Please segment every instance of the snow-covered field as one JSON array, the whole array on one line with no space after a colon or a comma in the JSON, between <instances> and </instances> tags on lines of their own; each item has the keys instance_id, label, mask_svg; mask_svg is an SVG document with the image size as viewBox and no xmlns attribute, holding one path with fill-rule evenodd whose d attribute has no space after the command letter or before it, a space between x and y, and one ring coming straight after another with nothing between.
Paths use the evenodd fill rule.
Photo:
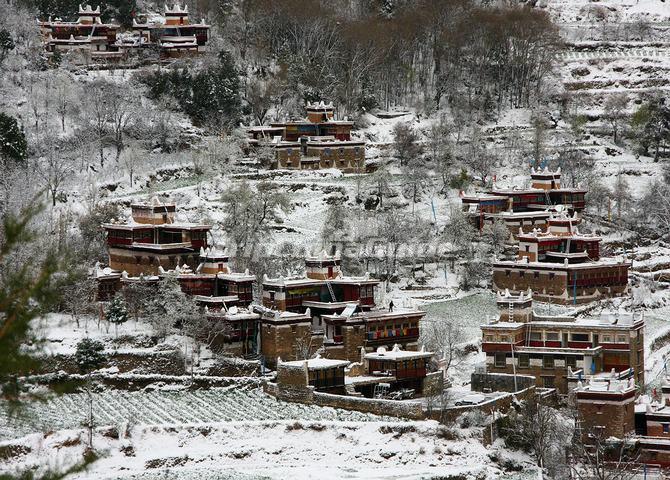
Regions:
<instances>
[{"instance_id":1,"label":"snow-covered field","mask_svg":"<svg viewBox=\"0 0 670 480\"><path fill-rule=\"evenodd\" d=\"M166 425L151 427L138 426L97 432L92 442L105 454L89 470L71 478L117 479L121 478L218 479L237 478L308 479L439 479L453 478L504 479L533 478L534 469L524 456L507 454L496 447L486 448L465 430L456 438L445 439L437 422L367 422L333 421L321 420L211 423L206 425ZM48 436L36 435L28 436L15 443L24 447L16 460L25 465L65 465L82 454L86 438L83 430L62 430ZM509 458L526 473L522 474L504 471L491 460L495 453L502 458Z\"/></svg>"},{"instance_id":2,"label":"snow-covered field","mask_svg":"<svg viewBox=\"0 0 670 480\"><path fill-rule=\"evenodd\" d=\"M215 422L294 420L365 421L395 421L392 417L381 417L352 411L284 402L263 393L261 389L240 384L227 387L207 390L172 390L167 388L162 390L131 392L112 390L91 394L95 425L104 426L125 424L134 425L203 424ZM30 433L52 431L77 428L85 424L88 416L89 398L86 393L56 395L46 401L30 403L15 416L3 411L0 414L0 440L6 440Z\"/></svg>"}]
</instances>

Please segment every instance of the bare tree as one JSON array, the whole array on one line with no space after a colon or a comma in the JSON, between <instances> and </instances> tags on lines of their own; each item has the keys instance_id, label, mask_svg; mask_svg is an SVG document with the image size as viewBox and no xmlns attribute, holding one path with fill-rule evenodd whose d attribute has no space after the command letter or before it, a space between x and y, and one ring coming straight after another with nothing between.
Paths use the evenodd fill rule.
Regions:
<instances>
[{"instance_id":1,"label":"bare tree","mask_svg":"<svg viewBox=\"0 0 670 480\"><path fill-rule=\"evenodd\" d=\"M264 81L257 78L252 79L247 87L247 101L251 107L252 113L258 125L263 125L267 114L274 102L273 96L274 94L274 83L272 79Z\"/></svg>"},{"instance_id":2,"label":"bare tree","mask_svg":"<svg viewBox=\"0 0 670 480\"><path fill-rule=\"evenodd\" d=\"M428 350L435 352L437 357L441 359L445 371L448 372L450 368L458 366L464 359L463 343L465 343L467 339L463 325L454 321L448 321L444 319L428 321L423 322L421 332L422 342Z\"/></svg>"},{"instance_id":3,"label":"bare tree","mask_svg":"<svg viewBox=\"0 0 670 480\"><path fill-rule=\"evenodd\" d=\"M129 184L131 188L133 187L135 178L134 176L137 168L140 162L141 156L139 150L135 147L131 147L123 151L121 158L121 164L123 165L129 176Z\"/></svg>"},{"instance_id":4,"label":"bare tree","mask_svg":"<svg viewBox=\"0 0 670 480\"><path fill-rule=\"evenodd\" d=\"M620 172L617 176L615 184L612 191L612 199L616 207L617 216L617 220L621 221L622 214L629 210L632 199L632 195L627 182Z\"/></svg>"},{"instance_id":5,"label":"bare tree","mask_svg":"<svg viewBox=\"0 0 670 480\"><path fill-rule=\"evenodd\" d=\"M639 477L639 470L638 455L635 450L633 442L628 441L628 439L606 438L602 429L596 429L586 432L582 432L578 429L571 445L572 460L570 464L570 471L571 477L580 480L632 480Z\"/></svg>"},{"instance_id":6,"label":"bare tree","mask_svg":"<svg viewBox=\"0 0 670 480\"><path fill-rule=\"evenodd\" d=\"M665 183L656 180L650 182L642 198L636 204L636 209L639 213L637 217L645 220L648 226L666 233L670 227L670 187Z\"/></svg>"},{"instance_id":7,"label":"bare tree","mask_svg":"<svg viewBox=\"0 0 670 480\"><path fill-rule=\"evenodd\" d=\"M422 152L422 148L419 142L419 136L415 129L408 123L398 123L393 127L394 149L396 154L400 161L401 166L404 166L408 162L419 157Z\"/></svg>"},{"instance_id":8,"label":"bare tree","mask_svg":"<svg viewBox=\"0 0 670 480\"><path fill-rule=\"evenodd\" d=\"M485 226L483 233L487 244L491 246L495 254L497 254L504 249L505 244L510 240L510 231L503 220L496 219L490 224Z\"/></svg>"},{"instance_id":9,"label":"bare tree","mask_svg":"<svg viewBox=\"0 0 670 480\"><path fill-rule=\"evenodd\" d=\"M583 150L572 148L567 148L560 151L557 162L557 166L561 168L562 178L567 181L565 186L569 186L573 188L577 188L592 177L595 170L595 161L591 158L584 154Z\"/></svg>"},{"instance_id":10,"label":"bare tree","mask_svg":"<svg viewBox=\"0 0 670 480\"><path fill-rule=\"evenodd\" d=\"M405 196L411 198L412 202L412 213L414 213L415 205L420 199L423 192L430 185L430 176L423 157L417 155L410 158L406 161L402 167L403 176L402 177Z\"/></svg>"},{"instance_id":11,"label":"bare tree","mask_svg":"<svg viewBox=\"0 0 670 480\"><path fill-rule=\"evenodd\" d=\"M98 144L99 158L101 167L104 167L104 141L108 131L108 122L111 118L105 89L107 85L105 81L94 81L91 85L88 91L88 97L89 101L84 110L85 111L89 127L95 136Z\"/></svg>"},{"instance_id":12,"label":"bare tree","mask_svg":"<svg viewBox=\"0 0 670 480\"><path fill-rule=\"evenodd\" d=\"M188 317L184 324L182 329L185 334L195 339L199 343L211 349L216 344L222 341L233 333L233 329L230 323L214 315L208 315L202 312Z\"/></svg>"},{"instance_id":13,"label":"bare tree","mask_svg":"<svg viewBox=\"0 0 670 480\"><path fill-rule=\"evenodd\" d=\"M293 342L294 344L295 360L305 360L310 358L314 355L315 351L315 346L313 341L313 337L310 330L304 333L304 334L295 336Z\"/></svg>"},{"instance_id":14,"label":"bare tree","mask_svg":"<svg viewBox=\"0 0 670 480\"><path fill-rule=\"evenodd\" d=\"M548 120L544 114L538 111L534 111L531 118L531 122L533 129L533 138L532 143L533 151L532 151L535 167L537 170L541 166L545 152L546 132L549 126Z\"/></svg>"},{"instance_id":15,"label":"bare tree","mask_svg":"<svg viewBox=\"0 0 670 480\"><path fill-rule=\"evenodd\" d=\"M491 152L481 150L472 154L465 159L464 162L470 169L474 175L479 177L483 185L486 185L490 179L489 177L498 161L497 157Z\"/></svg>"},{"instance_id":16,"label":"bare tree","mask_svg":"<svg viewBox=\"0 0 670 480\"><path fill-rule=\"evenodd\" d=\"M620 135L619 135L622 122L625 119L628 100L625 94L611 95L607 100L604 107L604 116L610 125L612 131L614 144L619 144L620 140Z\"/></svg>"},{"instance_id":17,"label":"bare tree","mask_svg":"<svg viewBox=\"0 0 670 480\"><path fill-rule=\"evenodd\" d=\"M72 171L72 167L70 159L67 152L59 152L55 139L51 138L46 138L44 144L48 147L43 156L37 159L35 163L35 170L37 174L42 180L52 200L52 206L56 207L57 197L62 185L70 175Z\"/></svg>"},{"instance_id":18,"label":"bare tree","mask_svg":"<svg viewBox=\"0 0 670 480\"><path fill-rule=\"evenodd\" d=\"M533 398L524 402L519 410L511 410L509 417L500 426L500 433L505 439L506 445L515 448L520 448L531 452L541 468L546 468L553 456L561 453L560 448L564 445L565 435L557 410L547 405L539 398Z\"/></svg>"},{"instance_id":19,"label":"bare tree","mask_svg":"<svg viewBox=\"0 0 670 480\"><path fill-rule=\"evenodd\" d=\"M64 302L63 306L65 312L69 313L76 323L78 328L80 325L80 319L82 315L94 312L95 299L97 288L97 281L85 272L78 272L79 276L67 285L61 287L62 297Z\"/></svg>"},{"instance_id":20,"label":"bare tree","mask_svg":"<svg viewBox=\"0 0 670 480\"><path fill-rule=\"evenodd\" d=\"M65 132L66 122L67 115L77 111L78 96L74 93L75 85L69 77L63 75L57 76L56 85L56 90L55 107L60 119L62 132Z\"/></svg>"},{"instance_id":21,"label":"bare tree","mask_svg":"<svg viewBox=\"0 0 670 480\"><path fill-rule=\"evenodd\" d=\"M207 152L200 150L192 153L191 157L193 168L193 173L196 178L196 186L197 196L201 195L202 184L205 179L209 178L212 171L212 152Z\"/></svg>"},{"instance_id":22,"label":"bare tree","mask_svg":"<svg viewBox=\"0 0 670 480\"><path fill-rule=\"evenodd\" d=\"M243 182L237 186L226 191L221 198L227 212L223 227L231 243L236 247L237 261L243 263L253 259L261 239L266 241L272 233L271 224L278 220L279 214L290 210L291 205L287 196L279 190L275 184L260 182L253 189L247 182ZM238 266L244 269L244 264Z\"/></svg>"},{"instance_id":23,"label":"bare tree","mask_svg":"<svg viewBox=\"0 0 670 480\"><path fill-rule=\"evenodd\" d=\"M114 142L116 149L116 161L118 162L121 153L125 146L124 141L124 136L130 124L135 117L139 102L132 88L122 88L114 84L105 84L105 100L107 107L108 119L111 124L114 137Z\"/></svg>"},{"instance_id":24,"label":"bare tree","mask_svg":"<svg viewBox=\"0 0 670 480\"><path fill-rule=\"evenodd\" d=\"M383 209L383 201L392 191L390 180L390 174L387 162L380 158L380 162L376 170L370 175L368 177L374 189L373 194L376 195L378 202L377 206Z\"/></svg>"},{"instance_id":25,"label":"bare tree","mask_svg":"<svg viewBox=\"0 0 670 480\"><path fill-rule=\"evenodd\" d=\"M597 176L593 176L590 180L587 186L587 208L594 209L597 215L601 215L602 211L606 209L612 195L610 190Z\"/></svg>"}]
</instances>

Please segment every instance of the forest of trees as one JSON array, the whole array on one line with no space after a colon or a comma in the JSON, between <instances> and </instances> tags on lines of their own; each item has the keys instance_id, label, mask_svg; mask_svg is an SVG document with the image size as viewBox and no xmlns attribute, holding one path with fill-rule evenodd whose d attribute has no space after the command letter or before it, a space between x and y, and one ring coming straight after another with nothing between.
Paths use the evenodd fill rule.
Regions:
<instances>
[{"instance_id":1,"label":"forest of trees","mask_svg":"<svg viewBox=\"0 0 670 480\"><path fill-rule=\"evenodd\" d=\"M377 106L387 108L392 105L416 105L428 112L447 107L462 115L474 111L484 114L509 106L530 106L543 91L545 78L552 68L554 55L560 45L558 31L544 12L524 7L482 7L480 2L469 0L382 2L321 2L317 0L242 0L215 4L216 17L226 40L234 47L244 68L255 74L246 91L249 104L271 101L275 106L283 106L296 92L301 102L329 98L342 107L342 114L349 115Z\"/></svg>"}]
</instances>

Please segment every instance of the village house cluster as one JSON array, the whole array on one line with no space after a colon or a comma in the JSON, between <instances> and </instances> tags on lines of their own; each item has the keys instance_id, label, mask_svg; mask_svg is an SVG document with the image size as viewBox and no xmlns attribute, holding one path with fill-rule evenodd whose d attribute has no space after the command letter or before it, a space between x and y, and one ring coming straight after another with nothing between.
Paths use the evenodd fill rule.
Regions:
<instances>
[{"instance_id":1,"label":"village house cluster","mask_svg":"<svg viewBox=\"0 0 670 480\"><path fill-rule=\"evenodd\" d=\"M367 275L359 277L343 275L340 254L323 252L305 258L305 275L291 278L264 278L261 287L262 305L252 305L255 276L247 272L240 273L231 271L228 254L209 244L210 225L176 221L176 205L160 202L155 196L150 202L131 204L131 220L106 223L109 267L97 270L98 300L108 300L130 283L141 281L156 283L168 276L176 277L183 292L193 296L207 318L220 324L220 338L213 345L225 354L261 359L267 368L287 368L319 353L321 360L308 360L308 365L323 384L322 374L339 383L341 366L358 363L357 369L347 371L350 385L359 385L358 391L351 387L350 394L373 396L375 385L384 384L384 392L404 391L421 392L427 374L426 363L433 354L419 351L420 323L426 312L407 308L382 309L375 303L375 290L381 282Z\"/></svg>"},{"instance_id":2,"label":"village house cluster","mask_svg":"<svg viewBox=\"0 0 670 480\"><path fill-rule=\"evenodd\" d=\"M261 360L262 366L276 371L275 380L264 383L267 392L281 399L379 412L386 408L407 418L434 418L427 405L445 389L445 373L432 362L434 355L420 347L420 331L425 312L412 308L393 308L378 304L380 281L367 275L346 276L339 252L321 252L306 256L304 274L294 277L261 278L259 289L260 303L254 303L255 276L249 272L232 272L228 255L209 241L210 225L176 221L176 205L153 199L149 202L132 204L130 221L105 223L110 267L98 269L99 299L108 299L130 283L140 281L159 282L170 275L177 279L182 290L193 297L204 315L220 328L220 338L212 345L223 354ZM600 258L600 237L579 233L584 192L559 189L558 172L533 172L535 203L507 196L504 202L512 212L522 202L530 215L514 226L519 251L516 260L493 263L493 287L497 292L498 314L481 325L484 368L473 373L472 390L482 392L491 408L506 404L505 396L491 393L491 384L518 396L550 391L574 399L581 415L617 408L616 417L598 416L579 424L585 429L598 427L618 436L636 433L639 445L657 445L670 422L670 414L656 402L637 408L633 403L643 401L638 389L645 383L644 354L644 317L626 312L601 313L595 316L541 315L533 310L533 301L575 304L628 293L628 261ZM483 199L472 214L473 221L486 222L496 218L481 214ZM463 403L440 406L457 414ZM383 401L415 398L419 400L391 405ZM329 120L328 112L317 119L313 111L311 120ZM287 136L287 124L282 125L282 136ZM364 403L372 397L378 403ZM476 401L470 408L481 408ZM534 215L533 223L524 223Z\"/></svg>"},{"instance_id":3,"label":"village house cluster","mask_svg":"<svg viewBox=\"0 0 670 480\"><path fill-rule=\"evenodd\" d=\"M160 60L193 55L203 52L209 39L209 27L203 19L200 23L191 23L187 6L177 5L170 7L165 5L162 18L146 14L133 18L132 28L124 32L120 25L111 21L107 22L102 21L100 6L79 5L78 17L76 21L66 21L50 18L45 21L38 21L47 54L51 57L56 54L62 55L69 54L69 58L76 64L84 64L99 62L117 63L141 52L147 52L147 57L156 54Z\"/></svg>"},{"instance_id":4,"label":"village house cluster","mask_svg":"<svg viewBox=\"0 0 670 480\"><path fill-rule=\"evenodd\" d=\"M518 254L515 260L500 260L493 263L493 289L499 292L507 290L516 292L532 290L536 300L552 303L569 304L586 303L600 299L625 295L628 291L628 271L631 264L625 257L611 258L602 258L600 254L601 237L591 234L581 233L578 228L581 223L581 213L585 206L584 196L587 191L579 189L565 189L560 187L560 169L554 172L545 169L541 171L531 170L531 189L495 189L486 194L475 196L462 196L462 205L478 229L497 220L502 220L511 232L512 237L518 244Z\"/></svg>"},{"instance_id":5,"label":"village house cluster","mask_svg":"<svg viewBox=\"0 0 670 480\"><path fill-rule=\"evenodd\" d=\"M632 379L619 379L615 376L590 379L585 382L579 382L574 392L574 398L579 414L579 428L584 443L598 441L607 446L611 461L617 461L622 457L618 452L626 452L623 456L626 463L658 467L666 470L670 465L670 379L667 375L663 378L661 388L653 391L651 395L641 395L639 387ZM626 472L626 466L622 466L621 470Z\"/></svg>"},{"instance_id":6,"label":"village house cluster","mask_svg":"<svg viewBox=\"0 0 670 480\"><path fill-rule=\"evenodd\" d=\"M249 148L257 148L266 147L274 150L273 168L299 170L313 170L335 168L347 173L361 173L365 171L365 141L352 140L351 131L355 122L335 119L335 109L332 103L327 104L322 101L317 103L307 103L306 108L307 119L273 123L269 126L254 126L247 129Z\"/></svg>"},{"instance_id":7,"label":"village house cluster","mask_svg":"<svg viewBox=\"0 0 670 480\"><path fill-rule=\"evenodd\" d=\"M552 213L565 212L579 216L585 207L585 201L586 189L561 188L561 170L549 171L546 167L542 170L531 169L531 188L509 188L503 189L495 187L486 193L473 195L461 195L463 208L475 226L481 231L486 225L490 225L497 220L504 222L514 239L521 233L527 233L537 229L545 228Z\"/></svg>"},{"instance_id":8,"label":"village house cluster","mask_svg":"<svg viewBox=\"0 0 670 480\"><path fill-rule=\"evenodd\" d=\"M561 394L568 394L581 380L613 377L625 380L631 378L640 385L644 385L644 320L642 316L632 313L602 313L596 318L579 318L571 316L540 315L533 311L533 295L531 291L514 294L506 291L497 295L497 304L500 311L499 316L491 318L481 326L482 336L482 350L486 356L486 368L487 372L535 376L537 387L554 388Z\"/></svg>"}]
</instances>

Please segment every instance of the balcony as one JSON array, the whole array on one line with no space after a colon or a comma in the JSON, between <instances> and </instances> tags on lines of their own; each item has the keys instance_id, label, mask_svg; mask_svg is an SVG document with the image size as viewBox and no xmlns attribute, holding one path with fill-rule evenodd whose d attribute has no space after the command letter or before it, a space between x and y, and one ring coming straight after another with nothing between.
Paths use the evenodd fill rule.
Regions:
<instances>
[{"instance_id":1,"label":"balcony","mask_svg":"<svg viewBox=\"0 0 670 480\"><path fill-rule=\"evenodd\" d=\"M413 339L419 337L419 328L402 328L400 329L391 329L380 331L371 332L367 332L367 342L378 342L387 341L390 339L396 339L400 340L407 339Z\"/></svg>"}]
</instances>

